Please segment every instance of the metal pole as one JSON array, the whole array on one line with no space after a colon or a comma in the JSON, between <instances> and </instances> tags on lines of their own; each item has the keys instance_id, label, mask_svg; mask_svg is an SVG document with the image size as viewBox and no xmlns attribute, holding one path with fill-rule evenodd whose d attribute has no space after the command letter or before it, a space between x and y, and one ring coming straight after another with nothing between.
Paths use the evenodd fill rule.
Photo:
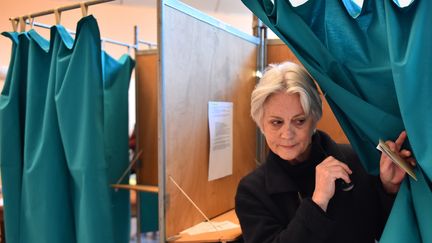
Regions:
<instances>
[{"instance_id":1,"label":"metal pole","mask_svg":"<svg viewBox=\"0 0 432 243\"><path fill-rule=\"evenodd\" d=\"M74 4L72 5L64 6L59 8L47 10L39 12L34 13L20 17L10 18L10 20L20 21L18 20L21 18L24 20L31 18L33 18L51 14L54 14L56 11L61 12L79 8L81 8L81 4ZM95 1L90 1L84 2L85 7L86 6L89 6L107 2L115 1L113 0L93 0Z\"/></svg>"},{"instance_id":2,"label":"metal pole","mask_svg":"<svg viewBox=\"0 0 432 243\"><path fill-rule=\"evenodd\" d=\"M159 66L158 79L158 187L159 185L158 204L159 232L160 233L159 242L164 243L166 242L166 223L165 218L167 201L168 195L166 195L166 148L165 105L165 93L164 54L164 34L165 30L163 21L165 13L165 0L158 0L157 10L158 9L157 23L158 27L158 62Z\"/></svg>"},{"instance_id":3,"label":"metal pole","mask_svg":"<svg viewBox=\"0 0 432 243\"><path fill-rule=\"evenodd\" d=\"M266 45L267 35L267 28L254 14L253 19L253 34L260 39L260 43L258 48L257 59L257 70L256 81L258 82L265 69L265 67L267 64L267 49ZM257 166L258 166L265 162L267 152L265 139L261 132L259 128L257 128L256 133L257 142L256 155L256 162Z\"/></svg>"},{"instance_id":4,"label":"metal pole","mask_svg":"<svg viewBox=\"0 0 432 243\"><path fill-rule=\"evenodd\" d=\"M129 48L135 48L135 45L133 45L115 40L107 38L101 37L101 41L112 44L122 46ZM26 24L42 28L46 29L50 29L51 27L51 25L49 25L37 22L32 22L26 21ZM77 34L73 31L66 29L67 32L72 35L76 35Z\"/></svg>"},{"instance_id":5,"label":"metal pole","mask_svg":"<svg viewBox=\"0 0 432 243\"><path fill-rule=\"evenodd\" d=\"M137 51L139 48L139 29L137 25L135 25L134 28L134 42L135 50Z\"/></svg>"},{"instance_id":6,"label":"metal pole","mask_svg":"<svg viewBox=\"0 0 432 243\"><path fill-rule=\"evenodd\" d=\"M135 189L136 197L136 223L137 231L136 233L137 243L141 243L141 204L140 191L136 190ZM138 26L134 25L134 41L135 57L135 61L136 59L137 51L139 47L138 41L139 31ZM141 138L139 137L141 134L141 130L136 130L137 127L135 123L135 127L134 131L137 144L136 143L136 148L141 148ZM136 70L135 71L135 95L136 93L135 102L138 100L139 93L138 90L138 74ZM137 182L141 182L141 177L138 172L141 167L141 161L139 156L137 163L137 168L136 174ZM138 110L139 106L137 104L136 106L136 114L138 114Z\"/></svg>"}]
</instances>

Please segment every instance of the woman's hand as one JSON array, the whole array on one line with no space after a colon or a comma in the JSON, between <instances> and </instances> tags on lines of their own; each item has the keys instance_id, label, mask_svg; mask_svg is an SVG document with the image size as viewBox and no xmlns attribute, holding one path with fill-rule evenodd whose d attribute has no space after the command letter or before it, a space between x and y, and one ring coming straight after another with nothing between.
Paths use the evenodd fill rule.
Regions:
<instances>
[{"instance_id":1,"label":"woman's hand","mask_svg":"<svg viewBox=\"0 0 432 243\"><path fill-rule=\"evenodd\" d=\"M346 164L339 161L333 157L329 156L322 162L316 167L316 175L315 188L314 192L312 196L312 200L317 204L325 211L327 210L328 203L334 195L335 191L335 181L338 179L343 179L347 184L351 182L349 175L353 173Z\"/></svg>"},{"instance_id":2,"label":"woman's hand","mask_svg":"<svg viewBox=\"0 0 432 243\"><path fill-rule=\"evenodd\" d=\"M405 176L406 172L396 164L384 153L382 153L380 161L380 178L384 188L387 193L395 194L399 190L401 182L402 182ZM407 136L406 132L402 131L398 137L395 142L389 140L385 142L392 151L398 154L402 158L407 161L412 165L415 166L415 160L411 156L411 151L404 149L401 150L401 147L405 140Z\"/></svg>"}]
</instances>

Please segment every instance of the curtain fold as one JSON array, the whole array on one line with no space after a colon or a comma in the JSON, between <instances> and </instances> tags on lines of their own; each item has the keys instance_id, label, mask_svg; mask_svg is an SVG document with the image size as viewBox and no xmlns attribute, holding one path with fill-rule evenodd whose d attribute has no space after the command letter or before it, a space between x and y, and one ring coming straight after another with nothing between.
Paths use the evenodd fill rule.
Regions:
<instances>
[{"instance_id":1,"label":"curtain fold","mask_svg":"<svg viewBox=\"0 0 432 243\"><path fill-rule=\"evenodd\" d=\"M104 142L105 158L108 168L108 179L110 184L116 183L128 166L129 156L129 139L128 116L128 93L130 76L134 66L134 62L129 56L123 55L119 60L115 60L106 53L103 53L102 57L104 81ZM128 190L110 190L111 208L112 217L113 217L115 235L114 242L129 242L130 236L130 195ZM126 184L130 183L127 176L121 183Z\"/></svg>"},{"instance_id":2,"label":"curtain fold","mask_svg":"<svg viewBox=\"0 0 432 243\"><path fill-rule=\"evenodd\" d=\"M27 71L26 67L28 52L28 42L18 46L19 38L18 33L9 33L7 34L13 43L11 59L6 80L0 98L0 107L1 111L0 126L0 134L2 138L0 141L0 158L2 178L2 190L4 202L4 219L7 224L5 228L9 242L20 242L20 225L21 197L23 161L23 149L24 131L23 131L25 116L25 110L27 75ZM13 78L16 82L10 83ZM10 208L6 205L15 205ZM8 119L1 119L6 116ZM28 37L24 36L20 39Z\"/></svg>"},{"instance_id":3,"label":"curtain fold","mask_svg":"<svg viewBox=\"0 0 432 243\"><path fill-rule=\"evenodd\" d=\"M418 181L407 177L400 190L380 242L432 242L432 233L426 229L432 225L432 206L428 205L432 200L432 196L430 179L432 175L432 148L428 140L432 135L432 115L428 111L432 106L429 95L432 90L432 77L428 68L432 63L432 33L427 31L432 18L428 12L432 7L432 1L415 1L407 7L401 8L391 0L377 1L365 0L358 18L352 18L342 1L326 1L310 0L297 7L293 7L288 0L271 1L267 0L242 0L245 5L286 43L318 83L335 115L354 148L358 153L365 168L372 174L377 174L379 169L379 154L375 147L379 139L395 139L402 130L406 130L410 141L405 145L413 151L418 163L416 170Z\"/></svg>"},{"instance_id":4,"label":"curtain fold","mask_svg":"<svg viewBox=\"0 0 432 243\"><path fill-rule=\"evenodd\" d=\"M10 68L0 100L0 158L4 195L6 241L10 243L56 242L129 242L129 193L122 191L115 192L108 185L116 182L128 164L128 117L127 90L134 62L126 56L118 61L114 60L101 50L99 28L93 16L86 16L78 22L76 38L72 38L62 26L51 27L50 41L46 40L33 30L23 33L2 33L13 41Z\"/></svg>"}]
</instances>

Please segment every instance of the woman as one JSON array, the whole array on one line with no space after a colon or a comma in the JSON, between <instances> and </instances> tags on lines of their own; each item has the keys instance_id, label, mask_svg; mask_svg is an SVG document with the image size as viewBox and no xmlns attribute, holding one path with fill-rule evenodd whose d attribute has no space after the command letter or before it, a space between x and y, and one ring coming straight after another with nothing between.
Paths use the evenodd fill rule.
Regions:
<instances>
[{"instance_id":1,"label":"woman","mask_svg":"<svg viewBox=\"0 0 432 243\"><path fill-rule=\"evenodd\" d=\"M270 152L265 163L240 181L236 196L236 212L239 218L245 242L250 243L281 242L312 242L316 243L323 242L375 242L380 236L396 193L406 173L398 167L385 155L380 156L380 178L367 175L355 154L349 145L336 144L326 133L316 130L316 126L322 114L322 103L316 85L303 67L293 63L287 62L278 65L272 65L266 72L252 93L251 108L252 117L265 136ZM393 151L398 151L401 156L414 164L410 151L400 149L407 135L403 131L395 142L390 141L386 142ZM343 183L351 186L343 187Z\"/></svg>"}]
</instances>

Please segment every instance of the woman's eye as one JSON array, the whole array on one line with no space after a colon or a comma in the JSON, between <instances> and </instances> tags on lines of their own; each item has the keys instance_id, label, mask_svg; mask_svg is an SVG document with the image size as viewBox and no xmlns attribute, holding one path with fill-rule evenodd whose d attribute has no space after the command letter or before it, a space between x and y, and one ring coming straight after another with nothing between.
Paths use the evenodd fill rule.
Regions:
<instances>
[{"instance_id":1,"label":"woman's eye","mask_svg":"<svg viewBox=\"0 0 432 243\"><path fill-rule=\"evenodd\" d=\"M279 120L273 120L269 122L274 126L281 126L279 125L283 124L283 122Z\"/></svg>"},{"instance_id":2,"label":"woman's eye","mask_svg":"<svg viewBox=\"0 0 432 243\"><path fill-rule=\"evenodd\" d=\"M298 119L294 121L297 126L300 126L304 124L306 120L307 119Z\"/></svg>"}]
</instances>

